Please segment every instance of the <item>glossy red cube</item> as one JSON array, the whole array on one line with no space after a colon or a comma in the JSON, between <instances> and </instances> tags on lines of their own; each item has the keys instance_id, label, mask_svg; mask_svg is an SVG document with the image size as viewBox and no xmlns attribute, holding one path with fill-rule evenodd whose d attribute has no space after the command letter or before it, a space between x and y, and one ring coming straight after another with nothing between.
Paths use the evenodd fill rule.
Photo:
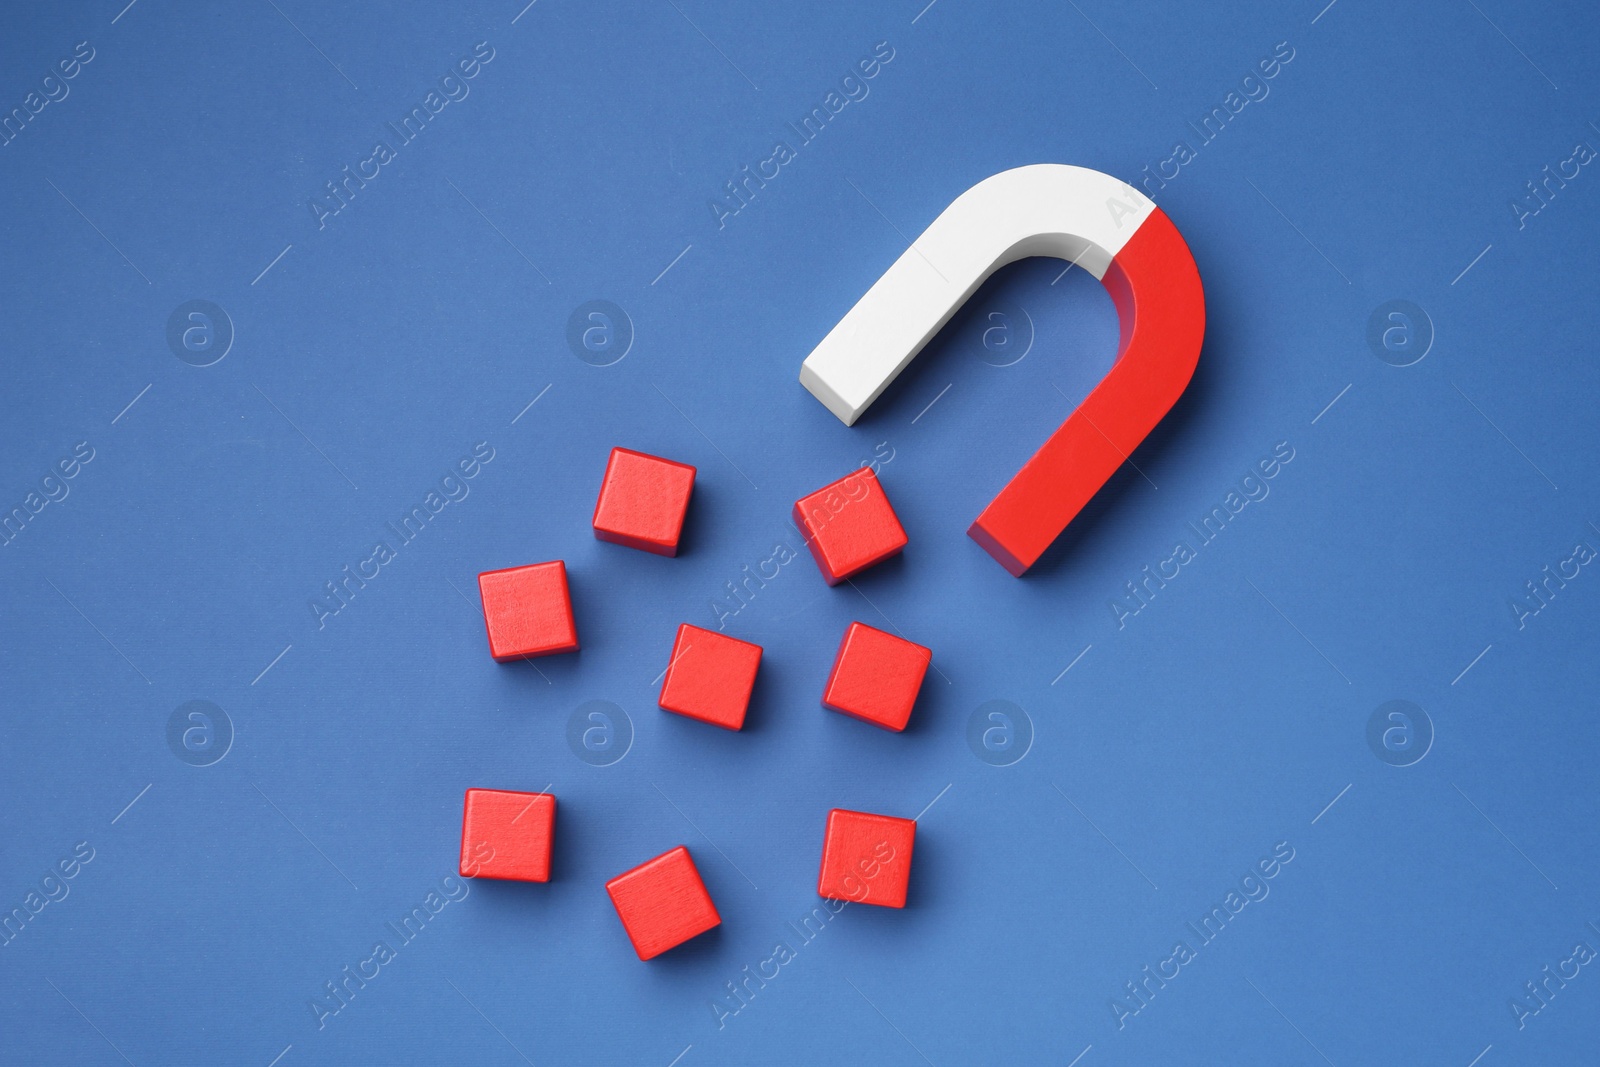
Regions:
<instances>
[{"instance_id":1,"label":"glossy red cube","mask_svg":"<svg viewBox=\"0 0 1600 1067\"><path fill-rule=\"evenodd\" d=\"M899 908L905 905L916 827L914 820L834 808L828 814L817 893L824 898Z\"/></svg>"},{"instance_id":2,"label":"glossy red cube","mask_svg":"<svg viewBox=\"0 0 1600 1067\"><path fill-rule=\"evenodd\" d=\"M606 882L606 889L639 958L649 960L720 924L720 917L703 883L687 848L679 846Z\"/></svg>"},{"instance_id":3,"label":"glossy red cube","mask_svg":"<svg viewBox=\"0 0 1600 1067\"><path fill-rule=\"evenodd\" d=\"M459 869L461 876L532 882L549 882L556 799L552 794L480 789L467 789L465 796Z\"/></svg>"},{"instance_id":4,"label":"glossy red cube","mask_svg":"<svg viewBox=\"0 0 1600 1067\"><path fill-rule=\"evenodd\" d=\"M844 635L821 701L827 707L892 731L902 731L907 724L931 660L931 649L858 622L853 622Z\"/></svg>"},{"instance_id":5,"label":"glossy red cube","mask_svg":"<svg viewBox=\"0 0 1600 1067\"><path fill-rule=\"evenodd\" d=\"M761 646L683 623L678 630L670 662L664 677L658 703L664 710L733 730L742 728L762 653Z\"/></svg>"},{"instance_id":6,"label":"glossy red cube","mask_svg":"<svg viewBox=\"0 0 1600 1067\"><path fill-rule=\"evenodd\" d=\"M479 574L480 591L491 655L501 661L575 651L579 646L571 604L564 561L556 561L487 572Z\"/></svg>"},{"instance_id":7,"label":"glossy red cube","mask_svg":"<svg viewBox=\"0 0 1600 1067\"><path fill-rule=\"evenodd\" d=\"M907 537L881 484L871 469L864 467L795 502L793 516L828 585L834 585L900 552L907 543Z\"/></svg>"},{"instance_id":8,"label":"glossy red cube","mask_svg":"<svg viewBox=\"0 0 1600 1067\"><path fill-rule=\"evenodd\" d=\"M696 474L696 467L647 454L618 447L611 451L592 521L595 538L665 556L675 557Z\"/></svg>"}]
</instances>

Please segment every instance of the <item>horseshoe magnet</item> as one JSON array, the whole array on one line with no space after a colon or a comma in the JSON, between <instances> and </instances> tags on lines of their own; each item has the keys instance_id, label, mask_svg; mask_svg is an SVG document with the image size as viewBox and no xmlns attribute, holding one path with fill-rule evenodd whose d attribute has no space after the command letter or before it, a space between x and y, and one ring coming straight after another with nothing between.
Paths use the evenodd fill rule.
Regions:
<instances>
[{"instance_id":1,"label":"horseshoe magnet","mask_svg":"<svg viewBox=\"0 0 1600 1067\"><path fill-rule=\"evenodd\" d=\"M1019 576L1029 568L1171 408L1192 378L1204 336L1204 294L1193 256L1169 217L1133 187L1102 172L1069 165L1037 164L1004 171L973 186L946 208L893 264L804 360L799 381L846 425L852 425L981 284L1002 265L1031 256L1063 257L1088 271L1105 284L1119 313L1119 354L1112 369L969 526L968 534L1013 575Z\"/></svg>"}]
</instances>

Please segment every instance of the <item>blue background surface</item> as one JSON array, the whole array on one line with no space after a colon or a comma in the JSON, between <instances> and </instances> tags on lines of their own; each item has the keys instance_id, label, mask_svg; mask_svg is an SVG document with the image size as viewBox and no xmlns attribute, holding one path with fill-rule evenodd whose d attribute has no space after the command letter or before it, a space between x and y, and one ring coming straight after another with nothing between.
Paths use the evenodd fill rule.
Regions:
<instances>
[{"instance_id":1,"label":"blue background surface","mask_svg":"<svg viewBox=\"0 0 1600 1067\"><path fill-rule=\"evenodd\" d=\"M715 5L705 1L345 4L96 2L10 8L0 43L0 112L16 107L85 39L95 56L0 152L6 307L0 506L18 508L79 441L95 456L1 549L0 910L27 918L0 950L0 1061L19 1064L668 1063L1496 1064L1578 1062L1600 1041L1591 965L1535 1001L1524 986L1600 939L1595 638L1600 580L1588 566L1520 621L1510 601L1584 543L1597 547L1595 197L1589 166L1520 220L1510 203L1597 131L1596 17L1580 3L1096 3ZM1115 312L1092 277L1035 260L1002 271L853 429L843 427L795 382L804 355L949 200L991 172L1036 161L1075 162L1136 181L1183 140L1195 156L1154 196L1187 237L1206 283L1209 325L1197 376L1180 404L1029 575L1014 581L963 535L969 521L1111 364ZM902 557L829 590L807 557L785 566L726 625L767 650L746 730L734 735L659 712L653 700L677 624L717 625L716 599L785 540L791 502L873 456L912 541ZM552 789L561 800L551 884L474 884L403 946L387 928L455 871L464 788ZM791 927L812 909L824 813L835 805L921 818L907 909L847 908L807 943ZM700 468L682 556L666 560L594 541L587 525L608 449L620 443ZM892 736L819 708L838 636L852 619L901 630L936 653L910 729ZM725 921L719 930L647 965L635 959L602 888L605 879L679 843L690 846ZM473 579L478 570L566 559L583 651L510 666L488 659ZM468 87L321 227L310 205L481 41L494 50ZM237 334L225 359L197 368L168 348L167 317L194 298L223 307ZM1392 298L1420 304L1436 334L1424 360L1396 368L1367 343L1368 316ZM623 308L635 334L625 359L595 367L567 343L568 316L594 298ZM1397 698L1422 707L1436 736L1420 762L1394 767L1366 739L1373 711ZM568 720L594 699L620 706L635 736L619 762L593 767L567 744ZM234 734L221 761L192 767L168 741L168 719L191 699L219 705ZM1022 708L1033 738L1021 761L995 767L966 741L974 712L993 699ZM495 456L409 545L388 532L480 441ZM1209 545L1190 530L1282 441L1294 456ZM894 55L810 144L789 130L884 40ZM1294 55L1209 144L1191 128L1282 42ZM1189 929L1276 848L1294 855L1208 945ZM720 227L709 202L781 138L796 157ZM310 602L381 539L397 556L321 626ZM309 1006L381 939L401 947L336 1014ZM1120 617L1112 603L1183 540L1197 553L1139 612ZM82 841L94 856L34 915L28 895ZM1125 990L1184 940L1195 956L1141 1003ZM796 956L741 1003L728 993L782 941Z\"/></svg>"}]
</instances>

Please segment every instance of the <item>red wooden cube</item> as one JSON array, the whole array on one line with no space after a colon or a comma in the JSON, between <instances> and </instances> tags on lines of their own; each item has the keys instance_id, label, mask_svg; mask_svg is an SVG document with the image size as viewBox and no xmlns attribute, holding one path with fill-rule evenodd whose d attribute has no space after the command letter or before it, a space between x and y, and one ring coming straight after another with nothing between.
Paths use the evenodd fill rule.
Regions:
<instances>
[{"instance_id":1,"label":"red wooden cube","mask_svg":"<svg viewBox=\"0 0 1600 1067\"><path fill-rule=\"evenodd\" d=\"M720 924L720 917L703 883L687 848L679 846L606 882L608 893L640 960L649 960Z\"/></svg>"},{"instance_id":2,"label":"red wooden cube","mask_svg":"<svg viewBox=\"0 0 1600 1067\"><path fill-rule=\"evenodd\" d=\"M572 610L564 562L556 561L480 573L479 584L491 655L500 661L574 651L579 647Z\"/></svg>"},{"instance_id":3,"label":"red wooden cube","mask_svg":"<svg viewBox=\"0 0 1600 1067\"><path fill-rule=\"evenodd\" d=\"M664 710L733 730L742 728L762 653L761 646L683 623L678 630L670 662L665 674L658 702Z\"/></svg>"},{"instance_id":4,"label":"red wooden cube","mask_svg":"<svg viewBox=\"0 0 1600 1067\"><path fill-rule=\"evenodd\" d=\"M665 556L675 556L696 473L695 467L647 454L618 447L611 452L592 521L595 538Z\"/></svg>"},{"instance_id":5,"label":"red wooden cube","mask_svg":"<svg viewBox=\"0 0 1600 1067\"><path fill-rule=\"evenodd\" d=\"M480 789L467 789L465 796L459 869L461 876L548 883L556 799L552 794Z\"/></svg>"},{"instance_id":6,"label":"red wooden cube","mask_svg":"<svg viewBox=\"0 0 1600 1067\"><path fill-rule=\"evenodd\" d=\"M916 826L915 820L905 819L835 808L828 815L817 893L824 898L899 908L905 905Z\"/></svg>"},{"instance_id":7,"label":"red wooden cube","mask_svg":"<svg viewBox=\"0 0 1600 1067\"><path fill-rule=\"evenodd\" d=\"M794 507L794 520L805 538L827 584L834 585L873 565L898 553L907 544L907 537L878 479L870 468L862 468L797 501Z\"/></svg>"},{"instance_id":8,"label":"red wooden cube","mask_svg":"<svg viewBox=\"0 0 1600 1067\"><path fill-rule=\"evenodd\" d=\"M824 706L889 730L902 731L907 724L931 659L931 649L858 622L853 622L844 635L822 699Z\"/></svg>"}]
</instances>

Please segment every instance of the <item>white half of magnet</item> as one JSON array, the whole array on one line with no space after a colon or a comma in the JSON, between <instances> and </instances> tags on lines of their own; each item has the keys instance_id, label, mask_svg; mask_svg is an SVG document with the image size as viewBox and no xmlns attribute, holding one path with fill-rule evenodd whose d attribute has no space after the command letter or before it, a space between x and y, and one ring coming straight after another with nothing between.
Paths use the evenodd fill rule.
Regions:
<instances>
[{"instance_id":1,"label":"white half of magnet","mask_svg":"<svg viewBox=\"0 0 1600 1067\"><path fill-rule=\"evenodd\" d=\"M802 365L799 381L847 426L854 422L996 269L1022 258L1042 255L1071 261L1101 280L1113 259L1156 208L1147 197L1123 181L1093 169L1057 164L1037 164L1000 172L967 190L939 215L811 352Z\"/></svg>"}]
</instances>

